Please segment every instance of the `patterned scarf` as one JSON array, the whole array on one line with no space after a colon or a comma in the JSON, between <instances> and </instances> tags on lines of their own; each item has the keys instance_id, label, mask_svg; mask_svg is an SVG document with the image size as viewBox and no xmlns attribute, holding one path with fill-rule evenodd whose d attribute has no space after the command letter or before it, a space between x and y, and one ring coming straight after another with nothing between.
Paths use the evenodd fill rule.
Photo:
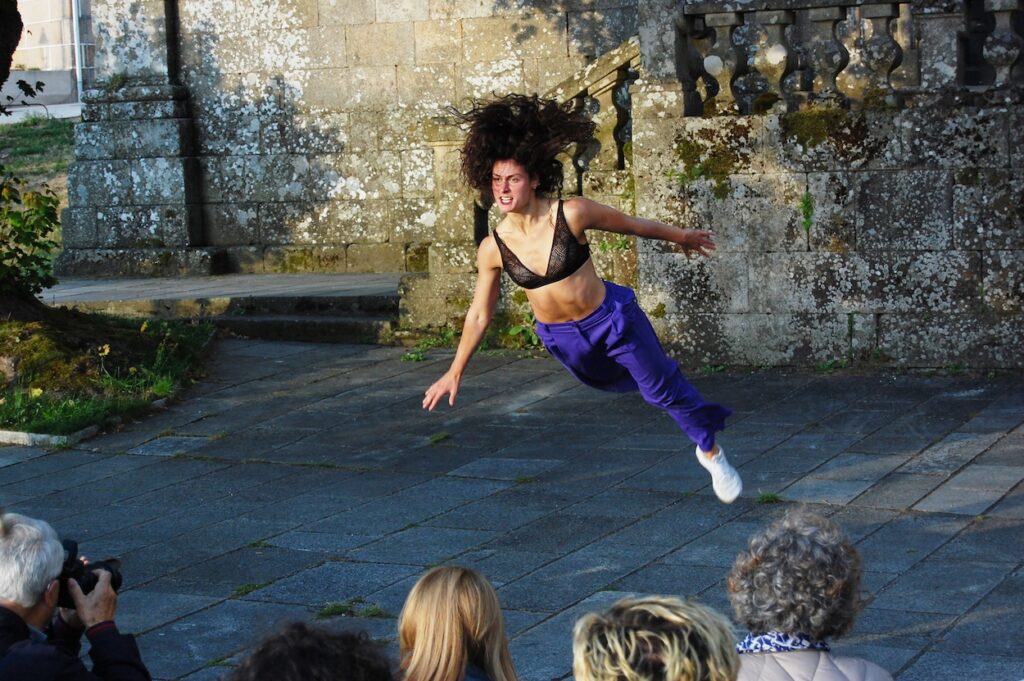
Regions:
<instances>
[{"instance_id":1,"label":"patterned scarf","mask_svg":"<svg viewBox=\"0 0 1024 681\"><path fill-rule=\"evenodd\" d=\"M790 634L779 632L767 632L759 635L749 633L736 647L738 654L751 653L780 652L795 651L813 649L829 652L831 647L824 641L816 641L803 634Z\"/></svg>"}]
</instances>

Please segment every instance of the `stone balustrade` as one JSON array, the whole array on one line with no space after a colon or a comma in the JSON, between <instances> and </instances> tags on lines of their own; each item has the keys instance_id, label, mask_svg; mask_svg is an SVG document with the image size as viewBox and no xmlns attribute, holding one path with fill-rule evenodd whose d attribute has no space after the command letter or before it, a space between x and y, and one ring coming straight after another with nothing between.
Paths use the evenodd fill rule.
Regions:
<instances>
[{"instance_id":1,"label":"stone balustrade","mask_svg":"<svg viewBox=\"0 0 1024 681\"><path fill-rule=\"evenodd\" d=\"M1001 90L1024 83L1024 1L1002 0L896 3L867 0L857 2L806 0L735 2L728 0L697 0L684 3L674 23L677 35L676 66L687 115L782 113L816 105L836 105L853 108L903 105L906 98L926 94Z\"/></svg>"}]
</instances>

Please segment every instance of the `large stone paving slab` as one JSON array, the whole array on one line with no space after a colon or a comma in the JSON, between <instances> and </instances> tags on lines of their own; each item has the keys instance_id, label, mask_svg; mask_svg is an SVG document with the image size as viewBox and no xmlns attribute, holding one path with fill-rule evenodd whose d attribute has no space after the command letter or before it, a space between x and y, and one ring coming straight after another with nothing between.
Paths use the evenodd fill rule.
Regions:
<instances>
[{"instance_id":1,"label":"large stone paving slab","mask_svg":"<svg viewBox=\"0 0 1024 681\"><path fill-rule=\"evenodd\" d=\"M1021 639L1024 518L1024 383L1017 379L897 375L815 375L777 371L691 375L703 395L736 409L720 440L745 477L746 492L731 506L717 502L688 442L669 419L633 395L609 395L581 386L550 359L483 353L469 367L456 409L420 410L421 393L446 367L452 352L434 349L425 362L402 362L400 348L230 340L215 345L207 378L166 410L60 452L20 447L0 448L0 505L50 520L62 535L78 538L88 556L121 556L125 575L119 622L139 635L139 645L157 679L215 680L264 634L293 619L313 620L325 604L347 601L380 607L386 616L323 619L331 629L363 629L395 651L395 619L410 588L427 566L453 561L481 570L499 589L520 679L532 681L567 678L571 672L571 630L577 616L631 593L666 593L695 598L727 611L724 577L750 534L800 502L839 521L863 554L868 605L850 636L835 642L838 652L872 658L903 681L941 678L1014 679L1024 676Z\"/></svg>"}]
</instances>

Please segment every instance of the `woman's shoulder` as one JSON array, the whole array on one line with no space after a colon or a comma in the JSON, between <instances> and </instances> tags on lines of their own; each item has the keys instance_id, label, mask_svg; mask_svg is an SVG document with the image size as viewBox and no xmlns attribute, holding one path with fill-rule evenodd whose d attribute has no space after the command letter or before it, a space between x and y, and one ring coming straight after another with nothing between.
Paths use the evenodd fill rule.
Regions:
<instances>
[{"instance_id":1,"label":"woman's shoulder","mask_svg":"<svg viewBox=\"0 0 1024 681\"><path fill-rule=\"evenodd\" d=\"M741 666L737 681L892 681L891 675L878 665L861 658L835 656L823 651L789 651L781 652L744 654L740 656Z\"/></svg>"}]
</instances>

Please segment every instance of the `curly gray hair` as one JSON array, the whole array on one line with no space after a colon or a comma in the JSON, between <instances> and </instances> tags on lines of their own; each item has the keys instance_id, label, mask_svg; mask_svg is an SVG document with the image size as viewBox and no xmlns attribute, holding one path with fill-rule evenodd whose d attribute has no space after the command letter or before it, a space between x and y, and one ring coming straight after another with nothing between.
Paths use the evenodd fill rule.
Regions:
<instances>
[{"instance_id":1,"label":"curly gray hair","mask_svg":"<svg viewBox=\"0 0 1024 681\"><path fill-rule=\"evenodd\" d=\"M840 636L849 630L864 604L860 593L861 561L859 554L840 528L832 521L806 510L789 511L782 519L749 538L748 550L739 554L726 582L735 619L755 634L776 631L792 634L802 633L817 640Z\"/></svg>"}]
</instances>

